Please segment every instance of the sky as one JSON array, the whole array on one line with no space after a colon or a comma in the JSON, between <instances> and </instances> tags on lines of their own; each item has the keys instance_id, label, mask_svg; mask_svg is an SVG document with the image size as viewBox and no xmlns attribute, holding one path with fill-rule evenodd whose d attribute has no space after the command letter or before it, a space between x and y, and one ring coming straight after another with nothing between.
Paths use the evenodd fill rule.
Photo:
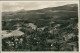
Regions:
<instances>
[{"instance_id":1,"label":"sky","mask_svg":"<svg viewBox=\"0 0 80 53\"><path fill-rule=\"evenodd\" d=\"M32 10L41 9L49 7L55 7L69 4L77 4L79 2L75 1L74 2L72 1L63 2L61 1L62 2L55 1L57 2L52 1L54 2L50 1L52 2L48 1L50 2L39 2L41 1L36 2L32 2L28 1L30 2L3 2L2 5L2 11L7 11L5 12L14 11L22 10L23 9L29 11L27 10Z\"/></svg>"}]
</instances>

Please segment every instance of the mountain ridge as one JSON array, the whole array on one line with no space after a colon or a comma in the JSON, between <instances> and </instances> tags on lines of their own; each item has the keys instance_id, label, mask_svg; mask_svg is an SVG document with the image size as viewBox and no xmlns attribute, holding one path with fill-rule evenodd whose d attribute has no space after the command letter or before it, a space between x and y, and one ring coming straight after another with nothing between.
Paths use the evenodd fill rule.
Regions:
<instances>
[{"instance_id":1,"label":"mountain ridge","mask_svg":"<svg viewBox=\"0 0 80 53\"><path fill-rule=\"evenodd\" d=\"M28 21L37 25L39 24L43 25L47 23L48 24L53 21L54 22L59 22L60 20L64 21L68 22L67 21L71 21L72 18L73 19L78 19L78 5L76 4L70 4L66 5L55 7L46 8L37 10L33 10L27 11L23 10L15 12L8 13L4 12L2 14L2 18L3 16L2 21L6 21L7 19L7 21L12 20L24 20ZM69 19L70 19L70 20L69 20Z\"/></svg>"}]
</instances>

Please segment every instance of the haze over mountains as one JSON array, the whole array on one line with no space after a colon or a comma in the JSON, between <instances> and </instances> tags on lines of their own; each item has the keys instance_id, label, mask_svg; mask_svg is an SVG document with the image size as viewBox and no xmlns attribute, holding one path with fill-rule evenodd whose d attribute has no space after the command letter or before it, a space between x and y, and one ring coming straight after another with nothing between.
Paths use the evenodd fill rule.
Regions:
<instances>
[{"instance_id":1,"label":"haze over mountains","mask_svg":"<svg viewBox=\"0 0 80 53\"><path fill-rule=\"evenodd\" d=\"M67 22L67 21L71 21L71 19L77 19L78 18L78 5L77 4L68 4L68 5L64 5L64 6L58 6L58 7L49 7L49 8L39 9L39 10L30 10L30 11L26 11L26 10L20 10L20 11L16 11L16 12L3 12L2 15L3 18L2 19L3 21L7 21L7 20L10 21L10 20L17 20L18 19L18 20L27 20L28 22L32 22L32 23L36 24L36 25L41 24L41 25L48 25L50 22L56 22L56 21L59 22L60 21L60 22L62 21L64 22L65 21ZM60 20L62 20L60 21Z\"/></svg>"}]
</instances>

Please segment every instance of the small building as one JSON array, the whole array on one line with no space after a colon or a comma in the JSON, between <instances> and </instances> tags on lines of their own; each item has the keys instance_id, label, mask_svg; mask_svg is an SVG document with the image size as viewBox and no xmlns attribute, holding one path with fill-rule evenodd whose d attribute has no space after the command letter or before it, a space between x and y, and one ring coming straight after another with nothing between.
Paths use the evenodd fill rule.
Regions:
<instances>
[{"instance_id":1,"label":"small building","mask_svg":"<svg viewBox=\"0 0 80 53\"><path fill-rule=\"evenodd\" d=\"M35 30L37 27L37 26L32 23L28 23L28 26Z\"/></svg>"},{"instance_id":2,"label":"small building","mask_svg":"<svg viewBox=\"0 0 80 53\"><path fill-rule=\"evenodd\" d=\"M4 32L6 33L2 32L2 38L6 38L14 36L20 36L24 34L24 33L18 30L14 30L14 31L9 32L11 33Z\"/></svg>"}]
</instances>

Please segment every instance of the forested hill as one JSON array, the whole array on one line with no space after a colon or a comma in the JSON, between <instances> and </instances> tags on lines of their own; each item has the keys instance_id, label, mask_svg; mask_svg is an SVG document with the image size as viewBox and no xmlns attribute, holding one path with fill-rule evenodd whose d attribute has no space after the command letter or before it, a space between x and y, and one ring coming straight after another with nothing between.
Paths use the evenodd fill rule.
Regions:
<instances>
[{"instance_id":1,"label":"forested hill","mask_svg":"<svg viewBox=\"0 0 80 53\"><path fill-rule=\"evenodd\" d=\"M6 37L6 33L8 36L8 38L6 38L2 39L2 50L5 51L79 51L78 40L78 5L76 4L69 4L67 5L55 7L50 7L42 9L35 10L25 11L27 10L22 10L14 12L3 12L2 17L2 28L3 32L6 32L1 36Z\"/></svg>"},{"instance_id":2,"label":"forested hill","mask_svg":"<svg viewBox=\"0 0 80 53\"><path fill-rule=\"evenodd\" d=\"M16 20L26 20L33 23L37 25L40 24L42 24L39 26L43 25L41 26L46 25L50 24L50 22L62 22L60 21L64 22L65 20L65 22L70 21L75 19L76 21L78 17L78 5L76 4L69 4L67 5L55 7L50 7L42 9L35 10L25 11L27 10L22 10L14 12L3 12L2 15L2 19L3 21ZM47 23L48 24L46 24L46 23Z\"/></svg>"}]
</instances>

